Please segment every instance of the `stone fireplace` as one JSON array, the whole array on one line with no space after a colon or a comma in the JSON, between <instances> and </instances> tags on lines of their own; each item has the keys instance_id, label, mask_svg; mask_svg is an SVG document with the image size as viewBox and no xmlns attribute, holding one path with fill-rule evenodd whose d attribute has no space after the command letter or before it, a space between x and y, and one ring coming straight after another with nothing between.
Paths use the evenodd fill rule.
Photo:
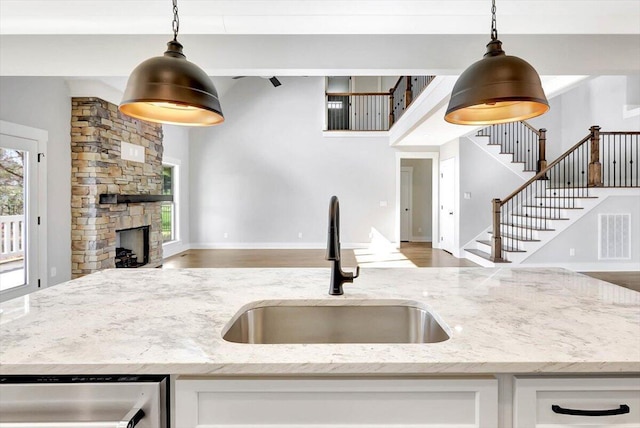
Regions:
<instances>
[{"instance_id":1,"label":"stone fireplace","mask_svg":"<svg viewBox=\"0 0 640 428\"><path fill-rule=\"evenodd\" d=\"M130 118L118 112L117 106L98 98L72 98L71 139L72 172L71 176L72 192L71 208L72 216L72 277L76 278L100 270L115 267L117 242L116 231L139 228L148 226L148 262L144 267L158 267L162 261L161 202L140 200L140 195L160 195L162 190L162 126ZM121 150L122 142L133 144L144 149L144 163L122 159ZM101 203L100 195L137 195L129 201L119 202L113 198L107 203ZM103 198L103 202L110 198Z\"/></svg>"}]
</instances>

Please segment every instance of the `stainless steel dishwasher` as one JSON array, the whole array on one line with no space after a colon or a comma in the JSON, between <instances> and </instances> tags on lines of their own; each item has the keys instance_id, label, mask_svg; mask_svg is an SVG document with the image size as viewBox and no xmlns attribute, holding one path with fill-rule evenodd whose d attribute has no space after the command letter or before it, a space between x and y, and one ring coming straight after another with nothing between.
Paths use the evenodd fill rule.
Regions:
<instances>
[{"instance_id":1,"label":"stainless steel dishwasher","mask_svg":"<svg viewBox=\"0 0 640 428\"><path fill-rule=\"evenodd\" d=\"M61 376L0 376L0 428L169 428L168 392L169 384L169 376L143 375L65 375Z\"/></svg>"}]
</instances>

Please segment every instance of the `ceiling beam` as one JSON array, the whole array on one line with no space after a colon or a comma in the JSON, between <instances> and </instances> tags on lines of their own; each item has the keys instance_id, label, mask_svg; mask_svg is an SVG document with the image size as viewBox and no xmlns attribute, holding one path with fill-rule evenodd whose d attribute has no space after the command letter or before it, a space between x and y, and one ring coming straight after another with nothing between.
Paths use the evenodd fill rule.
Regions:
<instances>
[{"instance_id":1,"label":"ceiling beam","mask_svg":"<svg viewBox=\"0 0 640 428\"><path fill-rule=\"evenodd\" d=\"M335 75L391 75L416 74L457 75L473 62L481 59L489 36L468 35L186 35L180 37L188 59L196 63L211 76L252 75L256 76ZM49 76L127 76L136 65L149 57L161 55L165 49L169 36L147 35L124 35L90 36L64 35L56 36L11 35L0 37L0 75ZM531 63L541 75L572 75L637 74L640 69L640 35L505 35L501 37L506 54L520 57Z\"/></svg>"}]
</instances>

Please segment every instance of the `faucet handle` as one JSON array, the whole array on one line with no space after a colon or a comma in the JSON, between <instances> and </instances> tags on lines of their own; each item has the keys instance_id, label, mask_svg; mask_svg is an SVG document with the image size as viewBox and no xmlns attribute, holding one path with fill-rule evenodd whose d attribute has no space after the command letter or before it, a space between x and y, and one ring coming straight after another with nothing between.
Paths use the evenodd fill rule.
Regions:
<instances>
[{"instance_id":1,"label":"faucet handle","mask_svg":"<svg viewBox=\"0 0 640 428\"><path fill-rule=\"evenodd\" d=\"M360 272L360 268L359 265L356 265L355 272L354 271L353 276L352 278L354 279L358 278Z\"/></svg>"}]
</instances>

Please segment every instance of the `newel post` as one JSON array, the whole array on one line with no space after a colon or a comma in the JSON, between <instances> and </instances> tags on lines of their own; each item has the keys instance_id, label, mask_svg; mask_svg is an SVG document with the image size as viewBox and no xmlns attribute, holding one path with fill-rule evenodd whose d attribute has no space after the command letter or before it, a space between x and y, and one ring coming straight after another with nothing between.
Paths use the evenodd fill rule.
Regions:
<instances>
[{"instance_id":1,"label":"newel post","mask_svg":"<svg viewBox=\"0 0 640 428\"><path fill-rule=\"evenodd\" d=\"M591 134L591 141L590 162L588 168L588 187L602 187L602 166L600 162L599 155L600 131L600 126L593 126L590 128Z\"/></svg>"},{"instance_id":2,"label":"newel post","mask_svg":"<svg viewBox=\"0 0 640 428\"><path fill-rule=\"evenodd\" d=\"M394 112L394 93L393 88L390 89L389 108L389 129L393 125L395 121Z\"/></svg>"},{"instance_id":3,"label":"newel post","mask_svg":"<svg viewBox=\"0 0 640 428\"><path fill-rule=\"evenodd\" d=\"M412 100L412 89L411 76L406 76L406 81L405 102L405 109L411 104Z\"/></svg>"},{"instance_id":4,"label":"newel post","mask_svg":"<svg viewBox=\"0 0 640 428\"><path fill-rule=\"evenodd\" d=\"M542 127L539 131L539 156L537 168L537 174L543 170L547 167L546 154L546 129Z\"/></svg>"},{"instance_id":5,"label":"newel post","mask_svg":"<svg viewBox=\"0 0 640 428\"><path fill-rule=\"evenodd\" d=\"M491 261L496 262L502 261L502 249L501 226L500 222L501 212L501 200L497 198L492 200L492 224L493 230L491 250Z\"/></svg>"}]
</instances>

